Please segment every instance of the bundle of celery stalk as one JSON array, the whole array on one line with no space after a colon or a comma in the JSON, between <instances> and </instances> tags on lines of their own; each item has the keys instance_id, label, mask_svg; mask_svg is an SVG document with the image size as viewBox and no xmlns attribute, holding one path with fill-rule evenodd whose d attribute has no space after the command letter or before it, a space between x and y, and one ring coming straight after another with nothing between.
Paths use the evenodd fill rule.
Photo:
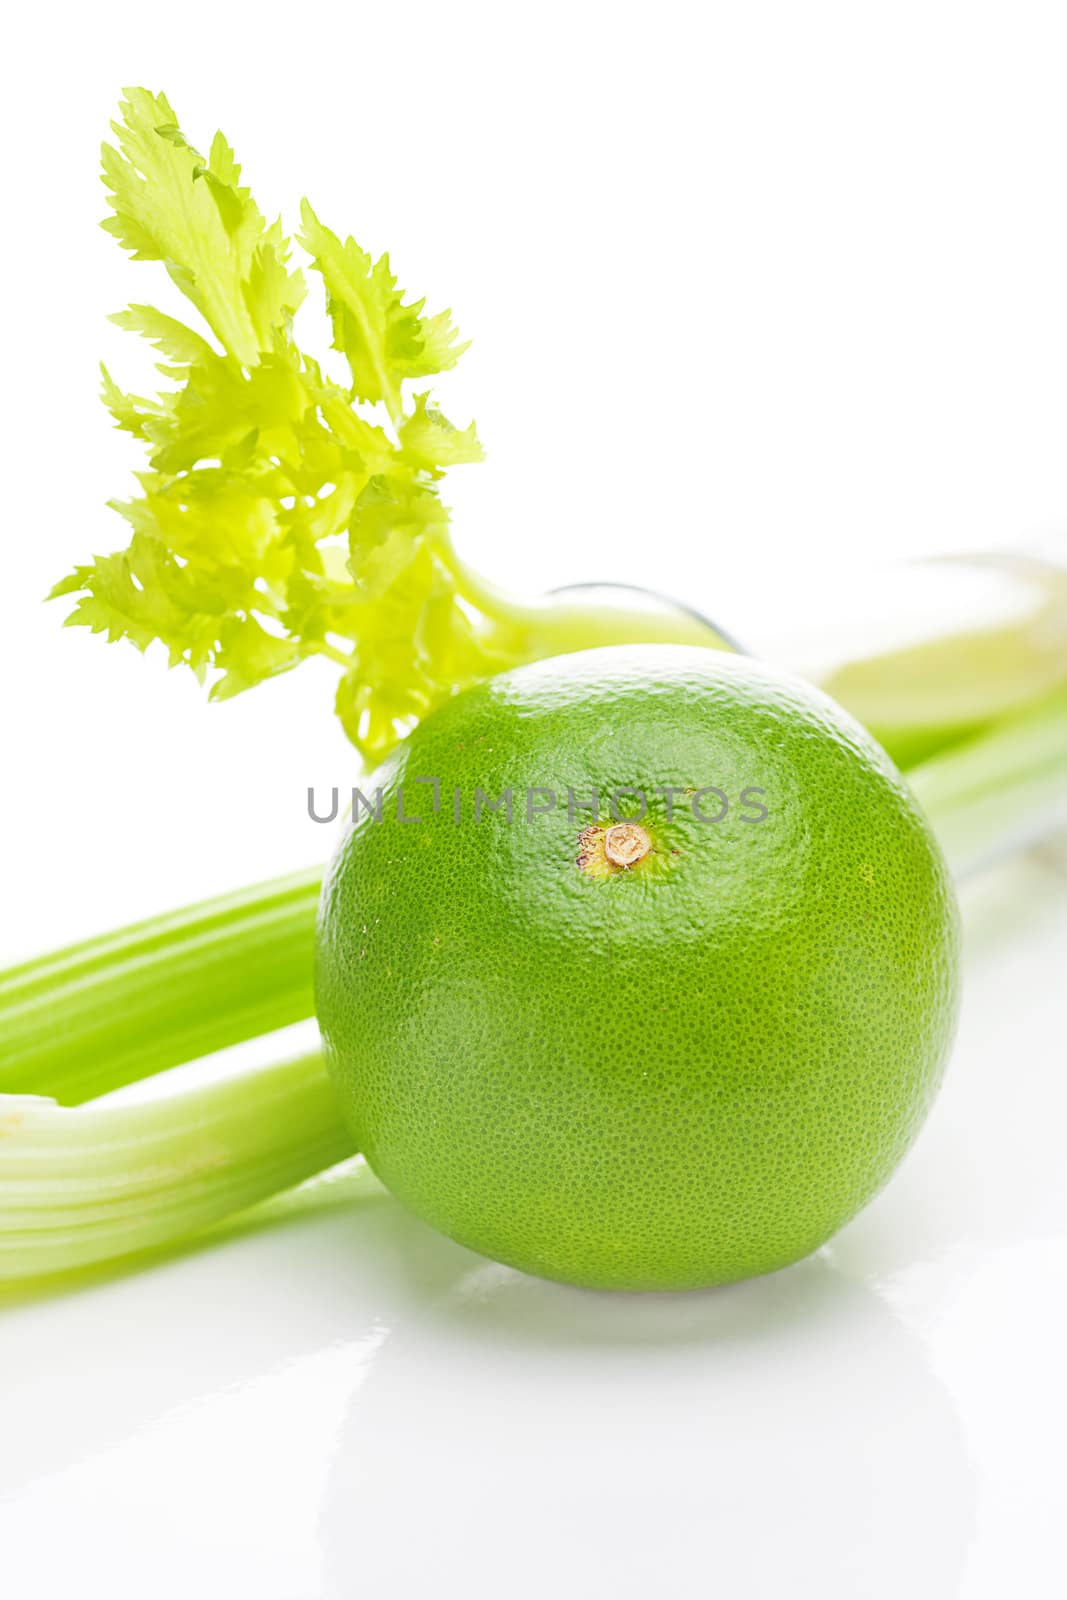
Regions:
<instances>
[{"instance_id":1,"label":"bundle of celery stalk","mask_svg":"<svg viewBox=\"0 0 1067 1600\"><path fill-rule=\"evenodd\" d=\"M429 397L406 386L450 368L462 352L449 317L405 300L388 263L330 232L305 202L301 244L324 283L334 345L348 367L342 381L295 344L292 319L306 292L279 224L265 223L221 134L205 160L186 142L164 97L130 90L103 163L113 214L105 225L136 258L160 261L196 310L204 331L141 304L117 318L161 350L166 387L153 399L126 394L105 374L105 400L117 424L143 443L149 456L135 498L117 507L132 529L128 548L79 568L53 592L78 597L70 620L144 649L157 642L225 699L318 655L338 664L337 714L359 752L375 760L450 694L514 664L599 644L664 640L726 648L725 639L693 613L648 602L606 604L571 596L524 605L494 589L457 557L439 487L447 467L481 458L474 427L453 428ZM351 1156L352 1148L318 1055L251 1067L161 1096L111 1102L111 1093L313 1015L312 965L319 870L309 870L44 956L0 976L0 1284L43 1279L176 1243ZM822 685L872 730L906 772L959 878L1008 850L1027 846L1067 821L1067 576L1050 563L1016 560L1011 570L1023 601L997 619L846 661L821 674Z\"/></svg>"}]
</instances>

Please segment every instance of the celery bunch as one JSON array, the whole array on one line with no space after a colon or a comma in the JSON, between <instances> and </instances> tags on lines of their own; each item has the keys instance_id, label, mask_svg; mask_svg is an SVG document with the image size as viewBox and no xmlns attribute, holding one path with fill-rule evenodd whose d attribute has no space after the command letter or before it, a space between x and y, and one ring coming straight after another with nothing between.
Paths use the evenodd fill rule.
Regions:
<instances>
[{"instance_id":1,"label":"celery bunch","mask_svg":"<svg viewBox=\"0 0 1067 1600\"><path fill-rule=\"evenodd\" d=\"M140 304L115 319L161 351L164 388L151 399L126 393L104 372L104 399L117 425L143 443L148 457L132 498L115 506L130 526L128 547L79 567L52 592L77 597L69 621L145 649L156 642L224 700L318 655L338 665L337 714L360 753L375 760L446 697L498 670L562 651L634 640L726 645L710 626L684 610L511 600L468 569L455 554L440 486L448 467L481 459L475 427L455 428L416 382L446 372L463 352L450 319L404 297L388 263L328 230L305 201L299 243L324 285L333 345L348 366L342 381L295 343L293 318L306 290L279 222L265 222L221 133L204 159L185 139L164 96L129 90L103 168L113 214L104 225L138 259L161 261L200 319L198 328ZM111 1092L313 1014L311 975L318 874L311 870L48 955L0 975L0 1284L44 1278L171 1244L352 1154L318 1056L312 1055L132 1104L110 1100ZM876 732L904 766L959 876L1067 821L1067 582L1047 576L1036 611L1012 624L841 665L826 686Z\"/></svg>"}]
</instances>

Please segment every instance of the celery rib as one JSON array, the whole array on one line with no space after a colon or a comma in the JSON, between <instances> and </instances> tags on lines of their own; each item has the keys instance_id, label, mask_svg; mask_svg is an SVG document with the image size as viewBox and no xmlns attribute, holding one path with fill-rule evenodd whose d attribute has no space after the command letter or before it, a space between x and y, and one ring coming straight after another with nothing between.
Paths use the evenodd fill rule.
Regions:
<instances>
[{"instance_id":1,"label":"celery rib","mask_svg":"<svg viewBox=\"0 0 1067 1600\"><path fill-rule=\"evenodd\" d=\"M34 960L0 976L0 1093L46 1094L71 1106L220 1049L311 1016L314 929L321 870L315 869L235 892Z\"/></svg>"},{"instance_id":2,"label":"celery rib","mask_svg":"<svg viewBox=\"0 0 1067 1600\"><path fill-rule=\"evenodd\" d=\"M99 1104L75 1109L31 1096L0 1096L0 1283L28 1281L159 1248L206 1227L345 1159L354 1152L317 1052L278 1065L250 1069L228 1080L135 1105Z\"/></svg>"},{"instance_id":3,"label":"celery rib","mask_svg":"<svg viewBox=\"0 0 1067 1600\"><path fill-rule=\"evenodd\" d=\"M908 775L911 786L933 825L955 878L964 879L1008 853L1029 847L1067 823L1067 690L1059 690L1018 716L1007 719L987 733L926 761Z\"/></svg>"}]
</instances>

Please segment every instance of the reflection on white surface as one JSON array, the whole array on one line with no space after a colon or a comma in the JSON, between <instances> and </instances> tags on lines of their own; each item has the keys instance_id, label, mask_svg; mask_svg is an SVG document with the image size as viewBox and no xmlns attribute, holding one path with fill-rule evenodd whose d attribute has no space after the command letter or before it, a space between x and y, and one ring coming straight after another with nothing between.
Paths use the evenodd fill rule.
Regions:
<instances>
[{"instance_id":1,"label":"reflection on white surface","mask_svg":"<svg viewBox=\"0 0 1067 1600\"><path fill-rule=\"evenodd\" d=\"M227 1388L168 1415L81 1463L32 1482L19 1497L16 1525L6 1541L14 1546L20 1594L59 1595L67 1590L75 1559L89 1595L188 1595L197 1581L210 1596L248 1593L295 1597L319 1593L321 1554L316 1520L328 1487L329 1465L338 1428L338 1409L366 1371L358 1348L338 1347L308 1355L270 1375Z\"/></svg>"},{"instance_id":2,"label":"reflection on white surface","mask_svg":"<svg viewBox=\"0 0 1067 1600\"><path fill-rule=\"evenodd\" d=\"M963 1028L946 1091L916 1151L882 1198L818 1257L768 1279L698 1295L634 1297L568 1291L489 1264L410 1219L365 1175L345 1180L351 1196L134 1276L100 1281L66 1297L7 1307L0 1315L0 1524L5 1593L31 1600L73 1593L112 1600L252 1594L265 1600L340 1600L352 1595L702 1595L995 1600L1060 1593L1060 1444L1067 1422L1062 1356L1067 1315L1067 1230L1060 976L1067 945L1065 878L1028 861L983 882L969 905L969 986Z\"/></svg>"},{"instance_id":3,"label":"reflection on white surface","mask_svg":"<svg viewBox=\"0 0 1067 1600\"><path fill-rule=\"evenodd\" d=\"M974 1490L962 1431L945 1388L931 1373L918 1339L872 1288L847 1282L824 1254L790 1273L712 1294L634 1298L561 1289L488 1264L434 1235L386 1199L365 1202L364 1212L257 1238L157 1274L141 1299L163 1299L174 1322L139 1317L132 1283L100 1291L116 1321L97 1324L102 1350L79 1351L60 1420L43 1455L9 1453L4 1472L13 1502L0 1521L7 1569L20 1573L20 1596L63 1592L74 1549L97 1594L184 1596L205 1566L219 1596L234 1586L271 1597L346 1596L364 1582L385 1594L418 1594L436 1574L450 1574L474 1595L551 1593L564 1563L575 1593L684 1593L693 1572L730 1573L733 1595L770 1595L800 1572L822 1571L830 1593L884 1595L953 1593L972 1528ZM270 1329L259 1319L269 1306L279 1319L289 1289L329 1294L329 1275L350 1272L344 1295L308 1316L304 1300ZM189 1342L178 1306L191 1287L215 1331ZM54 1419L59 1396L48 1386L31 1399L17 1434L28 1438L37 1406ZM124 1382L127 1368L143 1372L135 1405ZM912 1572L916 1543L925 1551L921 1581Z\"/></svg>"},{"instance_id":4,"label":"reflection on white surface","mask_svg":"<svg viewBox=\"0 0 1067 1600\"><path fill-rule=\"evenodd\" d=\"M1062 1462L1063 1439L1067 1436L1067 1387L1063 1374L1067 1296L1067 1239L1023 1242L974 1261L947 1295L931 1343L931 1359L967 1424L969 1446L980 1471L982 1490L980 1514L970 1561L974 1595L1059 1596L1067 1586L1067 1566L1062 1551L1067 1479Z\"/></svg>"},{"instance_id":5,"label":"reflection on white surface","mask_svg":"<svg viewBox=\"0 0 1067 1600\"><path fill-rule=\"evenodd\" d=\"M972 1524L973 1483L961 1430L947 1393L930 1371L915 1338L871 1290L842 1281L827 1258L818 1258L791 1274L713 1294L634 1301L550 1288L504 1270L460 1262L436 1300L398 1322L349 1408L322 1509L329 1597L349 1595L354 1570L384 1593L418 1594L432 1570L468 1575L474 1593L531 1596L556 1593L564 1572L567 1594L674 1595L715 1591L726 1580L731 1596L795 1593L798 1573L821 1574L825 1592L887 1596L951 1594L962 1570ZM383 1242L400 1266L410 1245L401 1222ZM937 1477L936 1499L913 1467L918 1459ZM413 1508L417 1508L418 1539L404 1536ZM913 1573L916 1543L925 1551L922 1576Z\"/></svg>"}]
</instances>

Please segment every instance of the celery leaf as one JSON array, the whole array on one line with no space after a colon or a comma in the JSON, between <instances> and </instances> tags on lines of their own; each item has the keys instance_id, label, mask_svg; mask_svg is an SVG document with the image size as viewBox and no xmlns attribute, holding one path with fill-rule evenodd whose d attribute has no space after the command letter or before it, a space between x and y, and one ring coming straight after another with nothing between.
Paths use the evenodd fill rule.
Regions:
<instances>
[{"instance_id":1,"label":"celery leaf","mask_svg":"<svg viewBox=\"0 0 1067 1600\"><path fill-rule=\"evenodd\" d=\"M407 399L405 384L452 367L463 350L448 313L425 315L423 301L406 299L384 254L376 259L323 225L305 201L301 242L324 283L334 345L347 359L351 384L338 381L294 341L293 316L305 293L280 224L265 222L226 139L216 133L206 160L188 143L165 96L129 89L102 161L113 214L103 225L137 259L160 261L194 309L193 325L148 304L133 304L113 320L151 343L161 357L162 390L150 399L127 393L103 371L103 399L117 426L139 440L148 455L133 497L113 506L130 526L129 546L78 567L51 592L76 599L67 622L145 650L158 642L172 665L184 665L224 700L319 655L343 669L336 703L344 728L367 757L379 756L438 701L502 663L502 621L478 615L452 549L439 484L447 468L483 457L474 428L455 428L424 392Z\"/></svg>"}]
</instances>

